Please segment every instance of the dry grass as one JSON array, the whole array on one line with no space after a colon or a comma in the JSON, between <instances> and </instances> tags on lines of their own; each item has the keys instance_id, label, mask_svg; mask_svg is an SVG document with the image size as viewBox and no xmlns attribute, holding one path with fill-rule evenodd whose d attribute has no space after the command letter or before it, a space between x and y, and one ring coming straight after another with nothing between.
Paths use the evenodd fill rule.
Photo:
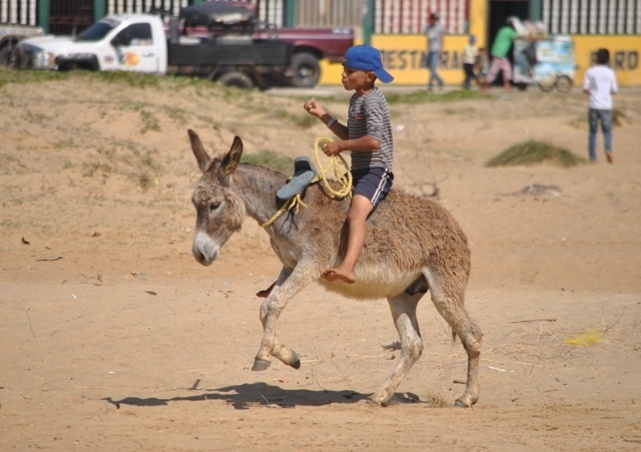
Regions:
<instances>
[{"instance_id":1,"label":"dry grass","mask_svg":"<svg viewBox=\"0 0 641 452\"><path fill-rule=\"evenodd\" d=\"M569 151L546 142L532 140L514 145L495 157L489 160L485 165L489 167L516 166L526 166L547 163L563 167L571 167L580 165L586 163L586 159L576 156Z\"/></svg>"}]
</instances>

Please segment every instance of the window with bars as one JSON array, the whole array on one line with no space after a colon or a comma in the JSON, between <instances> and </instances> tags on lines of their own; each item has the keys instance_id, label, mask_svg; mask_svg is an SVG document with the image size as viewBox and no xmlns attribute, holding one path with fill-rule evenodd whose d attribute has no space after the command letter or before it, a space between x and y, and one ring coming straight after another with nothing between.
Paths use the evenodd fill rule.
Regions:
<instances>
[{"instance_id":1,"label":"window with bars","mask_svg":"<svg viewBox=\"0 0 641 452\"><path fill-rule=\"evenodd\" d=\"M469 0L375 0L374 5L374 32L381 34L421 34L426 26L429 14L437 12L440 16L440 21L448 34L462 34L467 32L469 8Z\"/></svg>"},{"instance_id":2,"label":"window with bars","mask_svg":"<svg viewBox=\"0 0 641 452\"><path fill-rule=\"evenodd\" d=\"M106 0L105 5L107 10L105 14L138 13L148 12L153 9L157 9L165 11L169 11L172 15L178 15L180 11L180 8L188 6L191 2L187 0Z\"/></svg>"},{"instance_id":3,"label":"window with bars","mask_svg":"<svg viewBox=\"0 0 641 452\"><path fill-rule=\"evenodd\" d=\"M548 25L549 32L553 34L582 34L586 35L603 34L630 35L641 34L641 1L637 0L542 0L542 21Z\"/></svg>"}]
</instances>

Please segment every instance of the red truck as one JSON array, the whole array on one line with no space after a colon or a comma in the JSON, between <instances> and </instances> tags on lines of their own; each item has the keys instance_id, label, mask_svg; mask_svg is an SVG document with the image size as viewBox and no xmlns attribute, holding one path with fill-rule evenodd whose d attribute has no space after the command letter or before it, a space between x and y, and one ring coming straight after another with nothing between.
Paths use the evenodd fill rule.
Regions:
<instances>
[{"instance_id":1,"label":"red truck","mask_svg":"<svg viewBox=\"0 0 641 452\"><path fill-rule=\"evenodd\" d=\"M259 22L256 17L255 6L246 2L234 1L210 1L183 8L180 13L182 35L205 39L236 34L241 35L249 35L256 39L274 39L286 42L293 46L293 54L287 73L287 84L297 87L312 87L317 84L321 76L320 60L325 59L332 62L341 62L345 51L354 44L354 34L351 28L280 28Z\"/></svg>"}]
</instances>

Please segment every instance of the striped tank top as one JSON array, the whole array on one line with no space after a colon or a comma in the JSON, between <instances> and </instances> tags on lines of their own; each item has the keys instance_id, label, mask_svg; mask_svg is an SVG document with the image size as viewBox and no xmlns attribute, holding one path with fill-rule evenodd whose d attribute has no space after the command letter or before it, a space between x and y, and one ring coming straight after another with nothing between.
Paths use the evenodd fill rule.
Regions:
<instances>
[{"instance_id":1,"label":"striped tank top","mask_svg":"<svg viewBox=\"0 0 641 452\"><path fill-rule=\"evenodd\" d=\"M351 169L356 170L374 167L380 167L387 168L391 173L393 164L393 138L388 104L385 97L378 87L374 88L362 97L355 94L350 99L347 125L350 139L356 139L367 135L379 141L380 148L372 152L351 152Z\"/></svg>"}]
</instances>

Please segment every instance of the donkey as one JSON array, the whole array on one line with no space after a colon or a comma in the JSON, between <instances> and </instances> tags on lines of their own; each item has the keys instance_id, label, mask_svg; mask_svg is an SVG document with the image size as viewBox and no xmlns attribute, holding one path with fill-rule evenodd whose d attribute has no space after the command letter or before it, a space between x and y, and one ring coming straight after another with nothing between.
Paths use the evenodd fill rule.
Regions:
<instances>
[{"instance_id":1,"label":"donkey","mask_svg":"<svg viewBox=\"0 0 641 452\"><path fill-rule=\"evenodd\" d=\"M388 405L401 381L422 353L423 345L416 314L417 303L429 289L433 304L452 329L453 340L459 337L469 358L465 393L455 401L455 406L470 407L479 400L478 370L482 332L464 308L464 296L470 270L470 254L465 234L451 214L438 203L394 189L369 217L367 238L356 267L357 280L353 285L340 281L328 282L320 277L322 271L339 263L346 248L347 230L345 223L350 201L330 199L321 183L308 186L304 194L305 207L287 211L266 227L272 248L283 266L273 287L261 305L259 315L264 331L252 370L261 371L270 367L270 355L297 370L300 366L299 355L278 340L275 333L276 323L287 302L312 281L318 280L327 290L358 299L387 298L394 323L400 337L401 355L398 363L380 389L369 397L369 401L382 406ZM264 167L240 162L243 150L242 140L237 135L225 157L210 158L196 133L190 129L188 133L194 155L203 174L194 191L192 199L197 215L192 252L198 262L207 266L217 259L220 250L232 234L240 229L246 215L264 225L282 205L275 195L287 180L286 175Z\"/></svg>"}]
</instances>

